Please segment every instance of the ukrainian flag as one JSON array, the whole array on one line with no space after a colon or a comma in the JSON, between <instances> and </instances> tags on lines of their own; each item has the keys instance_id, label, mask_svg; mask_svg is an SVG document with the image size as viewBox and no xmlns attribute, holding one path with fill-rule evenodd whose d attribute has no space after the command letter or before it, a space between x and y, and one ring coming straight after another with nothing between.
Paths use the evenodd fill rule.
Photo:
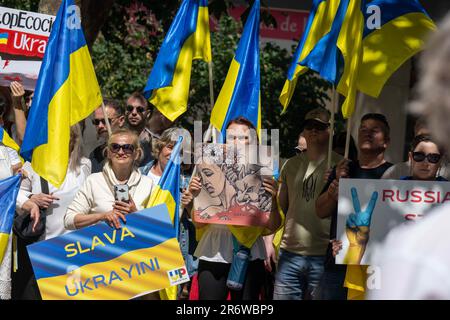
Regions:
<instances>
[{"instance_id":1,"label":"ukrainian flag","mask_svg":"<svg viewBox=\"0 0 450 320\"><path fill-rule=\"evenodd\" d=\"M162 176L158 184L153 191L147 204L147 208L153 207L157 205L164 204L167 206L171 220L174 226L175 234L178 235L179 220L180 186L180 165L181 161L180 155L183 137L180 137L171 154L171 157L165 168ZM162 300L176 300L177 294L177 286L172 286L159 292Z\"/></svg>"},{"instance_id":2,"label":"ukrainian flag","mask_svg":"<svg viewBox=\"0 0 450 320\"><path fill-rule=\"evenodd\" d=\"M18 152L20 148L12 138L11 138L3 127L0 127L0 142L5 146L13 149Z\"/></svg>"},{"instance_id":3,"label":"ukrainian flag","mask_svg":"<svg viewBox=\"0 0 450 320\"><path fill-rule=\"evenodd\" d=\"M347 97L342 107L342 111L344 118L350 117L354 113L357 88L357 83L358 71L361 64L363 51L362 40L365 22L363 12L365 5L365 0L341 0L336 15L329 33L322 38L311 52L300 64L306 66L320 74L322 78L336 85L338 92Z\"/></svg>"},{"instance_id":4,"label":"ukrainian flag","mask_svg":"<svg viewBox=\"0 0 450 320\"><path fill-rule=\"evenodd\" d=\"M288 71L287 78L283 88L279 99L283 107L283 113L285 113L294 93L298 78L298 77L306 72L308 68L299 64L311 51L321 38L330 31L332 22L337 10L339 4L339 0L314 0L307 24L301 40L294 54L293 60Z\"/></svg>"},{"instance_id":5,"label":"ukrainian flag","mask_svg":"<svg viewBox=\"0 0 450 320\"><path fill-rule=\"evenodd\" d=\"M234 59L233 59L223 86L211 114L211 123L216 129L222 133L222 138L224 138L227 124L232 120L240 116L247 118L252 123L259 133L261 126L260 80L259 40L260 20L260 0L256 0L253 5L244 28L243 33L238 45Z\"/></svg>"},{"instance_id":6,"label":"ukrainian flag","mask_svg":"<svg viewBox=\"0 0 450 320\"><path fill-rule=\"evenodd\" d=\"M187 110L192 64L192 59L201 59L208 63L212 60L209 24L208 0L184 0L164 40L144 90L144 94L149 101L167 118L172 121L176 119Z\"/></svg>"},{"instance_id":7,"label":"ukrainian flag","mask_svg":"<svg viewBox=\"0 0 450 320\"><path fill-rule=\"evenodd\" d=\"M70 127L87 117L102 104L102 97L83 32L81 26L81 21L76 12L73 0L64 0L61 5L51 32L39 76L32 105L28 119L24 140L21 149L21 153L27 160L31 160L32 166L35 171L53 185L59 187L65 179L69 158Z\"/></svg>"},{"instance_id":8,"label":"ukrainian flag","mask_svg":"<svg viewBox=\"0 0 450 320\"><path fill-rule=\"evenodd\" d=\"M369 24L366 24L363 41L363 59L358 76L358 89L363 92L373 97L378 97L386 82L397 69L406 61L422 49L425 41L430 32L434 31L436 27L434 23L418 0L374 0L367 5L368 7L373 6L379 6L381 14L381 25L379 29L369 29ZM366 22L369 17L366 9Z\"/></svg>"},{"instance_id":9,"label":"ukrainian flag","mask_svg":"<svg viewBox=\"0 0 450 320\"><path fill-rule=\"evenodd\" d=\"M0 45L3 45L1 44L6 45L8 42L8 33L0 33Z\"/></svg>"},{"instance_id":10,"label":"ukrainian flag","mask_svg":"<svg viewBox=\"0 0 450 320\"><path fill-rule=\"evenodd\" d=\"M0 265L3 260L4 255L8 246L9 238L12 228L16 205L16 199L19 191L21 179L21 175L16 175L9 178L0 181Z\"/></svg>"}]
</instances>

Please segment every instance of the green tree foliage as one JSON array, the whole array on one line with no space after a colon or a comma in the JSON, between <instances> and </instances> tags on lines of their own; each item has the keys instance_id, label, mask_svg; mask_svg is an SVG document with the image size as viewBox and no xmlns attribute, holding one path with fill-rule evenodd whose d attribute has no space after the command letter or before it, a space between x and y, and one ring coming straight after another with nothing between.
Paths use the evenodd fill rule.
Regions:
<instances>
[{"instance_id":1,"label":"green tree foliage","mask_svg":"<svg viewBox=\"0 0 450 320\"><path fill-rule=\"evenodd\" d=\"M38 10L39 4L39 0L1 0L0 2L0 6L12 8L20 10L24 10L37 12Z\"/></svg>"}]
</instances>

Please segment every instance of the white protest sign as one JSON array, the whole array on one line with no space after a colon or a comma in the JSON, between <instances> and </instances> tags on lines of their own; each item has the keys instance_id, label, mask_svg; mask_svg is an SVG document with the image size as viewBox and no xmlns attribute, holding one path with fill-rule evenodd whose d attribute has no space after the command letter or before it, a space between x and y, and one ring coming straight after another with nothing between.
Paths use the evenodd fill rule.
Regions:
<instances>
[{"instance_id":1,"label":"white protest sign","mask_svg":"<svg viewBox=\"0 0 450 320\"><path fill-rule=\"evenodd\" d=\"M4 7L0 7L0 86L8 86L13 81L19 81L24 85L25 89L34 90L50 33L55 19L54 16L19 10Z\"/></svg>"},{"instance_id":2,"label":"white protest sign","mask_svg":"<svg viewBox=\"0 0 450 320\"><path fill-rule=\"evenodd\" d=\"M342 241L343 246L336 258L336 264L351 264L370 265L375 253L392 229L406 223L414 223L422 218L429 212L431 208L450 201L450 182L437 182L409 180L374 180L352 179L340 179L339 186L338 217L337 224L337 239Z\"/></svg>"}]
</instances>

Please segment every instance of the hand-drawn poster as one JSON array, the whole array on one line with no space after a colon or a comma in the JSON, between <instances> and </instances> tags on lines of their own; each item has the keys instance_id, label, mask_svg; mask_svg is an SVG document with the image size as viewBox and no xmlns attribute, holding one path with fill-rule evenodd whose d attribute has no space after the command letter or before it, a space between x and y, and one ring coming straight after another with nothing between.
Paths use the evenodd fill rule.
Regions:
<instances>
[{"instance_id":1,"label":"hand-drawn poster","mask_svg":"<svg viewBox=\"0 0 450 320\"><path fill-rule=\"evenodd\" d=\"M244 146L239 148L218 144L204 144L202 148L202 156L199 164L197 160L197 176L201 178L202 189L199 195L194 199L194 221L200 223L225 224L247 226L265 226L269 218L272 205L271 194L264 189L263 182L264 178L272 178L274 162L270 154L270 148L262 146Z\"/></svg>"}]
</instances>

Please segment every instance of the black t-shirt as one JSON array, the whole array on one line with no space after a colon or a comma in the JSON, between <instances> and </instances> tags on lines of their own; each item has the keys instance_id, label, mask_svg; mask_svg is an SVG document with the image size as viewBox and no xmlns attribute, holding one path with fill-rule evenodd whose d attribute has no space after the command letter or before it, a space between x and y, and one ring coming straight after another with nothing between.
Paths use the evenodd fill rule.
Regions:
<instances>
[{"instance_id":1,"label":"black t-shirt","mask_svg":"<svg viewBox=\"0 0 450 320\"><path fill-rule=\"evenodd\" d=\"M369 169L361 168L358 161L354 162L349 162L349 178L358 179L380 179L386 170L394 164L387 162L375 168ZM331 219L330 234L330 239L336 239L337 225L337 207L332 215ZM331 267L335 265L335 260L332 254L332 247L330 243L327 250L325 265L326 268ZM336 168L334 168L328 179L327 183L323 189L322 194L326 192L332 182L336 177Z\"/></svg>"}]
</instances>

